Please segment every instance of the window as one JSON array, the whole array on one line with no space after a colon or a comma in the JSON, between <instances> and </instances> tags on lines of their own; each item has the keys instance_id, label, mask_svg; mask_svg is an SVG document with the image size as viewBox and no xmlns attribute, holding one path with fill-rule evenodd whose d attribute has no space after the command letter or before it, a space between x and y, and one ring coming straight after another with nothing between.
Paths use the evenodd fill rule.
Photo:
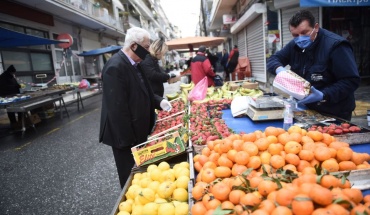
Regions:
<instances>
[{"instance_id":1,"label":"window","mask_svg":"<svg viewBox=\"0 0 370 215\"><path fill-rule=\"evenodd\" d=\"M27 72L32 70L31 68L31 64L29 56L27 52L6 51L5 51L3 51L2 54L3 58L4 68L9 68L7 67L13 64L17 71L22 72L27 71Z\"/></svg>"},{"instance_id":2,"label":"window","mask_svg":"<svg viewBox=\"0 0 370 215\"><path fill-rule=\"evenodd\" d=\"M51 55L48 53L31 53L31 58L34 72L35 71L49 71L53 69L52 66L52 62Z\"/></svg>"}]
</instances>

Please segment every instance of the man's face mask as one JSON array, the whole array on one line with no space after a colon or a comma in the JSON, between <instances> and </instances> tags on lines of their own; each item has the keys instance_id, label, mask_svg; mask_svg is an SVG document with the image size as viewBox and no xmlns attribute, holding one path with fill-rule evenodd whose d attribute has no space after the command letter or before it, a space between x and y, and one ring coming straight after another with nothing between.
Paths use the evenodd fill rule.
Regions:
<instances>
[{"instance_id":1,"label":"man's face mask","mask_svg":"<svg viewBox=\"0 0 370 215\"><path fill-rule=\"evenodd\" d=\"M295 44L296 42L296 45L302 49L306 49L308 47L312 44L312 42L310 38L315 29L315 27L309 35L307 35L299 36L295 38L294 37Z\"/></svg>"},{"instance_id":2,"label":"man's face mask","mask_svg":"<svg viewBox=\"0 0 370 215\"><path fill-rule=\"evenodd\" d=\"M140 59L144 60L147 54L149 54L149 51L147 50L139 44L137 43L136 42L137 47L136 50L133 50L131 47L131 49Z\"/></svg>"}]
</instances>

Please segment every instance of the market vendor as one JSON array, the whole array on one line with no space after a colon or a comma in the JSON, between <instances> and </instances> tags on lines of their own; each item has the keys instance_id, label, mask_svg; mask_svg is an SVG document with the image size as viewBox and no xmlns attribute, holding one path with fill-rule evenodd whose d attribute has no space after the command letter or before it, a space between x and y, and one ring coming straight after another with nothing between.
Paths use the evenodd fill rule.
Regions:
<instances>
[{"instance_id":1,"label":"market vendor","mask_svg":"<svg viewBox=\"0 0 370 215\"><path fill-rule=\"evenodd\" d=\"M21 86L17 81L15 77L16 70L14 66L10 65L7 69L7 70L3 72L0 76L0 97L7 97L15 95L20 93L20 90ZM7 112L10 123L13 125L17 123L17 119L16 118L15 113L8 113Z\"/></svg>"},{"instance_id":2,"label":"market vendor","mask_svg":"<svg viewBox=\"0 0 370 215\"><path fill-rule=\"evenodd\" d=\"M306 10L301 10L294 14L289 21L289 29L294 39L269 58L267 64L267 68L270 73L275 74L286 70L285 66L289 65L291 70L308 81L312 85L310 94L305 98L299 101L297 105L305 105L310 109L317 111L320 113L327 114L350 121L352 112L356 107L354 93L360 83L360 78L351 45L346 39L319 26L311 12Z\"/></svg>"}]
</instances>

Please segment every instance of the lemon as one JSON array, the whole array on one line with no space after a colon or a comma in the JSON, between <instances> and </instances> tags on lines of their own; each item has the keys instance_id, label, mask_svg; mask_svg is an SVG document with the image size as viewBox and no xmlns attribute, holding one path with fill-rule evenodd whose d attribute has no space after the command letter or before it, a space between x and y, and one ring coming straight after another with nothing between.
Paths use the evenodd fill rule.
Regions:
<instances>
[{"instance_id":1,"label":"lemon","mask_svg":"<svg viewBox=\"0 0 370 215\"><path fill-rule=\"evenodd\" d=\"M130 213L126 211L120 211L120 212L116 214L118 215L130 215Z\"/></svg>"},{"instance_id":2,"label":"lemon","mask_svg":"<svg viewBox=\"0 0 370 215\"><path fill-rule=\"evenodd\" d=\"M166 182L162 182L159 187L157 192L159 197L162 198L166 199L167 198L171 197L172 194L176 187L176 184L174 182L168 181L164 181Z\"/></svg>"},{"instance_id":3,"label":"lemon","mask_svg":"<svg viewBox=\"0 0 370 215\"><path fill-rule=\"evenodd\" d=\"M140 185L140 183L141 179L133 179L131 183L132 185L136 184L134 185Z\"/></svg>"},{"instance_id":4,"label":"lemon","mask_svg":"<svg viewBox=\"0 0 370 215\"><path fill-rule=\"evenodd\" d=\"M187 202L188 200L188 193L186 189L182 188L176 188L173 192L172 196L174 200L180 201L183 202Z\"/></svg>"},{"instance_id":5,"label":"lemon","mask_svg":"<svg viewBox=\"0 0 370 215\"><path fill-rule=\"evenodd\" d=\"M158 168L153 169L150 173L150 176L151 180L155 181L159 181L161 173L162 173L162 170Z\"/></svg>"},{"instance_id":6,"label":"lemon","mask_svg":"<svg viewBox=\"0 0 370 215\"><path fill-rule=\"evenodd\" d=\"M157 215L158 213L158 207L159 207L157 203L152 202L148 202L150 203L145 204L143 208L142 213L144 215Z\"/></svg>"},{"instance_id":7,"label":"lemon","mask_svg":"<svg viewBox=\"0 0 370 215\"><path fill-rule=\"evenodd\" d=\"M161 173L159 181L162 182L167 181L171 181L171 182L175 181L176 178L174 173L168 170L164 171Z\"/></svg>"},{"instance_id":8,"label":"lemon","mask_svg":"<svg viewBox=\"0 0 370 215\"><path fill-rule=\"evenodd\" d=\"M163 171L171 169L170 168L170 166L167 162L163 161L160 163L159 162L158 168L162 170Z\"/></svg>"},{"instance_id":9,"label":"lemon","mask_svg":"<svg viewBox=\"0 0 370 215\"><path fill-rule=\"evenodd\" d=\"M148 178L149 177L149 173L147 172L143 172L142 175L142 180L144 178Z\"/></svg>"},{"instance_id":10,"label":"lemon","mask_svg":"<svg viewBox=\"0 0 370 215\"><path fill-rule=\"evenodd\" d=\"M186 189L188 188L188 184L190 180L191 179L187 176L183 175L179 177L176 181L176 187L178 188L182 188Z\"/></svg>"},{"instance_id":11,"label":"lemon","mask_svg":"<svg viewBox=\"0 0 370 215\"><path fill-rule=\"evenodd\" d=\"M143 207L145 206L141 205L135 205L132 210L132 213L130 214L135 215L142 215L143 213Z\"/></svg>"},{"instance_id":12,"label":"lemon","mask_svg":"<svg viewBox=\"0 0 370 215\"><path fill-rule=\"evenodd\" d=\"M144 205L150 202L153 202L155 199L155 193L152 189L148 188L145 188L139 193L138 198L139 196L138 201L139 199L140 203Z\"/></svg>"},{"instance_id":13,"label":"lemon","mask_svg":"<svg viewBox=\"0 0 370 215\"><path fill-rule=\"evenodd\" d=\"M149 178L144 178L140 180L140 186L143 188L147 188L150 183L151 182L153 181Z\"/></svg>"},{"instance_id":14,"label":"lemon","mask_svg":"<svg viewBox=\"0 0 370 215\"><path fill-rule=\"evenodd\" d=\"M175 215L188 215L189 207L190 206L186 203L182 202L182 203L176 206L175 209Z\"/></svg>"},{"instance_id":15,"label":"lemon","mask_svg":"<svg viewBox=\"0 0 370 215\"><path fill-rule=\"evenodd\" d=\"M132 211L132 203L130 203L126 201L122 202L119 204L119 211L125 211L131 213Z\"/></svg>"},{"instance_id":16,"label":"lemon","mask_svg":"<svg viewBox=\"0 0 370 215\"><path fill-rule=\"evenodd\" d=\"M160 204L158 210L158 214L163 215L175 215L175 206L171 203L163 203L165 204Z\"/></svg>"},{"instance_id":17,"label":"lemon","mask_svg":"<svg viewBox=\"0 0 370 215\"><path fill-rule=\"evenodd\" d=\"M149 172L149 174L152 170L157 168L157 165L153 164L149 165L147 168L147 172Z\"/></svg>"},{"instance_id":18,"label":"lemon","mask_svg":"<svg viewBox=\"0 0 370 215\"><path fill-rule=\"evenodd\" d=\"M131 204L132 206L134 204L134 200L132 199L127 199L126 202Z\"/></svg>"},{"instance_id":19,"label":"lemon","mask_svg":"<svg viewBox=\"0 0 370 215\"><path fill-rule=\"evenodd\" d=\"M178 178L181 176L186 176L190 177L190 170L186 168L182 167L178 168L175 172L175 177Z\"/></svg>"},{"instance_id":20,"label":"lemon","mask_svg":"<svg viewBox=\"0 0 370 215\"><path fill-rule=\"evenodd\" d=\"M127 199L134 199L135 197L142 188L138 185L134 184L130 186L127 191L125 195Z\"/></svg>"},{"instance_id":21,"label":"lemon","mask_svg":"<svg viewBox=\"0 0 370 215\"><path fill-rule=\"evenodd\" d=\"M151 181L148 185L147 187L151 189L155 192L157 193L158 188L160 184L160 182L158 181Z\"/></svg>"},{"instance_id":22,"label":"lemon","mask_svg":"<svg viewBox=\"0 0 370 215\"><path fill-rule=\"evenodd\" d=\"M141 179L142 178L142 174L140 173L135 173L134 175L134 179Z\"/></svg>"},{"instance_id":23,"label":"lemon","mask_svg":"<svg viewBox=\"0 0 370 215\"><path fill-rule=\"evenodd\" d=\"M168 201L162 198L158 197L159 198L156 198L154 202L158 204L164 203L168 203L166 202Z\"/></svg>"},{"instance_id":24,"label":"lemon","mask_svg":"<svg viewBox=\"0 0 370 215\"><path fill-rule=\"evenodd\" d=\"M175 164L172 169L174 169L176 171L177 168L182 167L180 164Z\"/></svg>"},{"instance_id":25,"label":"lemon","mask_svg":"<svg viewBox=\"0 0 370 215\"><path fill-rule=\"evenodd\" d=\"M190 169L190 165L189 162L184 162L186 161L182 162L179 164L179 165L188 169Z\"/></svg>"}]
</instances>

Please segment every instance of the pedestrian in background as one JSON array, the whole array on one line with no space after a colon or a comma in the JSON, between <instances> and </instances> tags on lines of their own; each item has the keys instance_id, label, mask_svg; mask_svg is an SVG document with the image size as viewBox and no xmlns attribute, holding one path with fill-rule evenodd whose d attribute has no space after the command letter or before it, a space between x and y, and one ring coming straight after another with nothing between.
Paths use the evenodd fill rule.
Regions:
<instances>
[{"instance_id":1,"label":"pedestrian in background","mask_svg":"<svg viewBox=\"0 0 370 215\"><path fill-rule=\"evenodd\" d=\"M149 33L145 30L134 26L127 31L123 48L117 53L112 56L104 66L102 73L103 93L99 141L112 147L121 187L122 189L128 178L135 163L130 148L146 141L155 123L155 109L171 110L171 104L166 100L159 96L154 94L144 73L138 64L149 54L148 50L150 46Z\"/></svg>"},{"instance_id":2,"label":"pedestrian in background","mask_svg":"<svg viewBox=\"0 0 370 215\"><path fill-rule=\"evenodd\" d=\"M144 60L140 63L140 65L149 81L154 93L159 96L163 97L164 92L164 88L163 83L164 83L170 80L168 79L176 78L176 75L172 73L166 73L163 68L162 69L159 65L159 61L164 58L163 57L168 50L168 47L163 39L157 39L150 45L149 50L150 54L148 54Z\"/></svg>"},{"instance_id":3,"label":"pedestrian in background","mask_svg":"<svg viewBox=\"0 0 370 215\"><path fill-rule=\"evenodd\" d=\"M238 63L239 53L239 51L237 45L234 45L234 47L230 52L229 57L227 63L227 69L226 80L229 80L229 75L234 72L235 69Z\"/></svg>"},{"instance_id":4,"label":"pedestrian in background","mask_svg":"<svg viewBox=\"0 0 370 215\"><path fill-rule=\"evenodd\" d=\"M191 63L191 78L195 85L205 77L207 77L208 81L208 87L213 86L214 86L214 82L213 79L215 76L215 74L212 68L212 66L208 58L205 56L206 48L205 46L200 46L196 55L192 60Z\"/></svg>"},{"instance_id":5,"label":"pedestrian in background","mask_svg":"<svg viewBox=\"0 0 370 215\"><path fill-rule=\"evenodd\" d=\"M10 65L0 76L0 97L14 96L15 95L20 93L20 90L21 86L17 81L15 77L16 70L14 66ZM10 122L13 127L17 122L16 116L13 112L11 113L7 113ZM22 113L18 113L18 118L19 118Z\"/></svg>"},{"instance_id":6,"label":"pedestrian in background","mask_svg":"<svg viewBox=\"0 0 370 215\"><path fill-rule=\"evenodd\" d=\"M224 78L223 76L224 80L228 75L226 74L228 74L227 69L227 63L229 56L229 55L226 49L223 49L222 55L220 63L223 68L224 73L223 74Z\"/></svg>"},{"instance_id":7,"label":"pedestrian in background","mask_svg":"<svg viewBox=\"0 0 370 215\"><path fill-rule=\"evenodd\" d=\"M311 85L311 93L305 98L298 102L299 105L306 105L310 109L315 110L321 113L328 114L347 120L351 120L352 112L356 107L354 93L360 83L360 78L351 45L346 39L319 26L311 12L306 10L302 10L294 14L289 21L289 29L294 39L268 59L267 68L270 73L277 74L286 70L285 66L290 65L290 70L307 80Z\"/></svg>"},{"instance_id":8,"label":"pedestrian in background","mask_svg":"<svg viewBox=\"0 0 370 215\"><path fill-rule=\"evenodd\" d=\"M213 71L216 71L218 58L217 56L213 54L207 49L206 51L206 55L210 62L212 66Z\"/></svg>"}]
</instances>

